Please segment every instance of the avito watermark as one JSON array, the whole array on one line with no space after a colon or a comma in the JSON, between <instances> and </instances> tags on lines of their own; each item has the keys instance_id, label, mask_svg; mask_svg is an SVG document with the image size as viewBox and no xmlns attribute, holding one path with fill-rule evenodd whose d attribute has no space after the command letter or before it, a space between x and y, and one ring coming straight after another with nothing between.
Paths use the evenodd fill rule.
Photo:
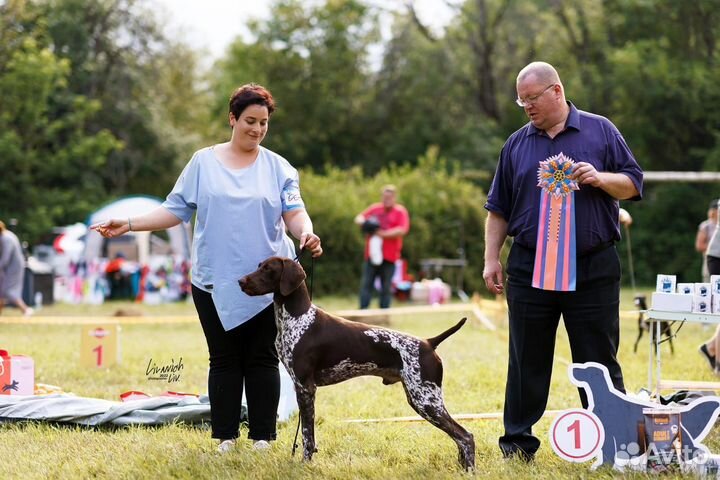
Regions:
<instances>
[{"instance_id":1,"label":"avito watermark","mask_svg":"<svg viewBox=\"0 0 720 480\"><path fill-rule=\"evenodd\" d=\"M688 468L693 469L693 465L696 467L701 465L705 465L712 457L708 452L702 449L694 448L689 445L683 445L682 448L659 448L652 442L648 444L646 452L640 454L641 449L639 444L634 442L630 442L626 444L620 444L618 450L615 455L615 462L616 467L622 467L637 471L645 471L648 466L648 458L652 458L654 463L668 467L673 465L677 465L684 471Z\"/></svg>"}]
</instances>

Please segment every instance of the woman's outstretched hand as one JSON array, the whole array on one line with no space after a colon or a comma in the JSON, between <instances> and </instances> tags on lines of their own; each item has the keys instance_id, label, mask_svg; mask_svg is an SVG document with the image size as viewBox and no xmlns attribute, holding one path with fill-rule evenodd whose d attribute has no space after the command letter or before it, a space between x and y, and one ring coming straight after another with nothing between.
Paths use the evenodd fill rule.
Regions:
<instances>
[{"instance_id":1,"label":"woman's outstretched hand","mask_svg":"<svg viewBox=\"0 0 720 480\"><path fill-rule=\"evenodd\" d=\"M96 231L106 238L111 238L120 236L130 231L129 223L129 219L111 219L106 221L97 223L90 226L89 228Z\"/></svg>"}]
</instances>

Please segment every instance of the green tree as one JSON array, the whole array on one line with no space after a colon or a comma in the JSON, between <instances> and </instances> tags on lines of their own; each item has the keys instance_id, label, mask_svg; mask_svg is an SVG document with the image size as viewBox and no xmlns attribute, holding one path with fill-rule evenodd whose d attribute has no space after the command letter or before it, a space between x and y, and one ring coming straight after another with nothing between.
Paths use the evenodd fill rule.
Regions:
<instances>
[{"instance_id":1,"label":"green tree","mask_svg":"<svg viewBox=\"0 0 720 480\"><path fill-rule=\"evenodd\" d=\"M48 46L42 27L43 19L23 2L13 0L0 8L0 86L4 99L0 104L0 187L0 211L5 219L13 217L19 219L19 236L32 242L55 225L80 218L87 213L89 206L103 199L105 195L98 172L105 162L108 155L122 146L108 130L100 130L91 134L86 133L87 126L100 109L100 104L68 90L70 62L57 58Z\"/></svg>"},{"instance_id":2,"label":"green tree","mask_svg":"<svg viewBox=\"0 0 720 480\"><path fill-rule=\"evenodd\" d=\"M283 0L273 3L269 22L253 23L249 27L256 40L249 44L237 39L219 65L220 73L213 85L219 100L215 103L216 115L224 119L227 112L227 97L238 85L250 82L261 83L273 92L279 107L272 120L270 132L266 141L267 146L290 159L297 166L312 166L320 169L327 163L341 166L362 165L372 154L373 139L367 135L366 114L371 85L368 74L367 47L377 39L377 19L364 4L356 0L328 0L321 5L307 6L297 0Z\"/></svg>"},{"instance_id":3,"label":"green tree","mask_svg":"<svg viewBox=\"0 0 720 480\"><path fill-rule=\"evenodd\" d=\"M68 80L70 90L99 102L102 114L88 127L91 132L106 129L122 141L125 148L111 152L101 173L108 196L141 193L164 196L172 185L181 167L188 160L193 148L199 147L207 135L207 115L204 109L207 99L201 89L197 54L181 43L167 39L148 3L135 0L41 0L38 4L45 13L53 49L59 57L67 59L72 67Z\"/></svg>"},{"instance_id":4,"label":"green tree","mask_svg":"<svg viewBox=\"0 0 720 480\"><path fill-rule=\"evenodd\" d=\"M476 168L479 164L488 165L493 164L502 143L493 120L481 117L477 109L467 103L469 90L454 71L455 63L447 43L429 39L421 34L407 16L398 15L393 26L392 36L387 44L382 66L375 76L374 99L369 108L371 119L367 124L367 136L377 139L374 149L378 153L364 163L367 170L375 171L389 162L412 165L432 145L438 146L445 156L461 162L465 167Z\"/></svg>"},{"instance_id":5,"label":"green tree","mask_svg":"<svg viewBox=\"0 0 720 480\"><path fill-rule=\"evenodd\" d=\"M568 89L572 96L598 113L608 116L620 129L644 170L716 170L720 165L720 116L716 109L707 107L720 100L715 80L720 73L716 43L720 29L720 2L715 0L678 2L664 0L634 1L557 2L555 13L559 15L568 34L563 50L571 52L560 60L571 74ZM698 223L704 219L708 201L719 196L715 185L676 184L646 185L644 200L637 204L628 201L623 205L634 217L632 237L636 276L641 283L653 283L656 273L671 273L690 281L699 280L700 256L694 250L694 238ZM681 216L672 214L681 210Z\"/></svg>"},{"instance_id":6,"label":"green tree","mask_svg":"<svg viewBox=\"0 0 720 480\"><path fill-rule=\"evenodd\" d=\"M3 210L3 215L18 217L25 234L33 240L55 225L76 222L110 198L131 193L165 195L194 148L204 144L208 134L208 99L202 89L197 53L181 43L166 40L146 4L133 0L39 0L34 2L14 0L0 6L0 81L3 87L1 162L8 165L2 182L13 185L13 196L3 197L11 206Z\"/></svg>"}]
</instances>

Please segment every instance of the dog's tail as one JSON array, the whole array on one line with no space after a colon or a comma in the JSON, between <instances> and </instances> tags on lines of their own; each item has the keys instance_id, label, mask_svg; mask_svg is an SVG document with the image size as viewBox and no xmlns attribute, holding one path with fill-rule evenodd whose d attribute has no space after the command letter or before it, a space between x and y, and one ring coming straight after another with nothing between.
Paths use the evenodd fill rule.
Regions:
<instances>
[{"instance_id":1,"label":"dog's tail","mask_svg":"<svg viewBox=\"0 0 720 480\"><path fill-rule=\"evenodd\" d=\"M444 332L434 337L426 339L431 346L435 350L439 344L447 338L459 330L466 322L467 318L465 317L460 320L456 325L450 328Z\"/></svg>"}]
</instances>

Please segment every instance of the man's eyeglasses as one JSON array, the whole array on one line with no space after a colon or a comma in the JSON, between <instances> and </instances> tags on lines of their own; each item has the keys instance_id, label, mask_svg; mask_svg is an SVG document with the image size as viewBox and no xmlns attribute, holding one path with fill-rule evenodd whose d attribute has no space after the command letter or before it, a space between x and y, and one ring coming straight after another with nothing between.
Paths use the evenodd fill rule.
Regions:
<instances>
[{"instance_id":1,"label":"man's eyeglasses","mask_svg":"<svg viewBox=\"0 0 720 480\"><path fill-rule=\"evenodd\" d=\"M536 95L528 97L524 99L517 98L515 101L517 105L523 108L536 103L541 96L548 90L557 84L552 84L547 86L543 91Z\"/></svg>"}]
</instances>

